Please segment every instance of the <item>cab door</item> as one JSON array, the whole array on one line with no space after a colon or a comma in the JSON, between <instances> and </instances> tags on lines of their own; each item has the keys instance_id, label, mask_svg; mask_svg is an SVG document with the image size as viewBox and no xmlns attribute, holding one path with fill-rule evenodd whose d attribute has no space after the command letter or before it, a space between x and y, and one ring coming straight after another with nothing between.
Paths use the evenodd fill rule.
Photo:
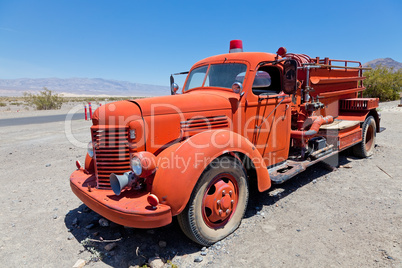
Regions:
<instances>
[{"instance_id":1,"label":"cab door","mask_svg":"<svg viewBox=\"0 0 402 268\"><path fill-rule=\"evenodd\" d=\"M262 155L267 166L271 166L284 161L288 158L290 138L291 116L291 97L283 93L282 86L282 69L278 66L274 66L270 65L261 67L257 70L252 87L252 92L247 99L246 112L246 119L245 126L247 138L252 142Z\"/></svg>"}]
</instances>

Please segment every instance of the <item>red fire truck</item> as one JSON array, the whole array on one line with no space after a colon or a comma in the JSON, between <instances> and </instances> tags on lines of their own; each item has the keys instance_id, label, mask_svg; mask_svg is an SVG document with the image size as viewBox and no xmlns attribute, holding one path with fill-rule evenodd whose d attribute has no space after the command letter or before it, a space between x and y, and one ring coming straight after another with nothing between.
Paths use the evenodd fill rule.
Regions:
<instances>
[{"instance_id":1,"label":"red fire truck","mask_svg":"<svg viewBox=\"0 0 402 268\"><path fill-rule=\"evenodd\" d=\"M241 40L232 40L229 53L210 57L197 62L189 71L183 88L179 94L177 85L171 75L171 95L167 96L120 101L101 106L93 114L92 136L84 167L78 164L70 179L72 191L91 209L115 223L136 228L157 228L171 223L173 216L177 216L181 228L190 239L202 245L210 245L224 238L237 229L244 215L249 197L249 185L256 185L261 192L270 188L272 184L282 183L303 171L308 167L348 148L358 157L367 157L373 154L376 134L380 128L380 117L376 110L380 101L375 98L363 98L363 69L360 62L325 58L312 58L303 54L288 53L282 46L275 54L258 52L243 52Z\"/></svg>"}]
</instances>

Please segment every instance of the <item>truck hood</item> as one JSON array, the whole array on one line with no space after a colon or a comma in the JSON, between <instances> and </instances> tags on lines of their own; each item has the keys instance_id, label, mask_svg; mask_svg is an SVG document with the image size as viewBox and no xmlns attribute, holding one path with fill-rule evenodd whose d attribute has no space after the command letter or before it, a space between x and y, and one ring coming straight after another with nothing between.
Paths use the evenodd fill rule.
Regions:
<instances>
[{"instance_id":1,"label":"truck hood","mask_svg":"<svg viewBox=\"0 0 402 268\"><path fill-rule=\"evenodd\" d=\"M141 115L139 107L136 104L126 100L122 101L119 101L100 106L99 108L95 110L92 117L93 125L99 125L104 126L108 125L115 126L124 126L130 121L134 120L141 119Z\"/></svg>"},{"instance_id":2,"label":"truck hood","mask_svg":"<svg viewBox=\"0 0 402 268\"><path fill-rule=\"evenodd\" d=\"M165 96L131 100L131 102L135 103L141 108L142 116L161 115L193 112L232 109L231 101L228 95L230 94L215 94L211 92L199 90L201 92L193 92L185 94Z\"/></svg>"}]
</instances>

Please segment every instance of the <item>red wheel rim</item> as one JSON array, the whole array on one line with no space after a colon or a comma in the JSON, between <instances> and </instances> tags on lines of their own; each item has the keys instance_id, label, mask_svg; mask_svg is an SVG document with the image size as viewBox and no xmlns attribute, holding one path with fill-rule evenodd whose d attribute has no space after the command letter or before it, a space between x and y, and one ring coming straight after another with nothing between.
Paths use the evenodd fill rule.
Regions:
<instances>
[{"instance_id":1,"label":"red wheel rim","mask_svg":"<svg viewBox=\"0 0 402 268\"><path fill-rule=\"evenodd\" d=\"M210 227L215 229L223 227L230 220L236 209L238 203L239 193L237 181L235 179L231 174L225 173L221 173L214 178L210 183L207 188L204 194L202 204L202 213L204 222Z\"/></svg>"},{"instance_id":2,"label":"red wheel rim","mask_svg":"<svg viewBox=\"0 0 402 268\"><path fill-rule=\"evenodd\" d=\"M367 130L366 134L365 143L365 148L367 152L370 151L373 145L374 139L374 127L371 125L370 125Z\"/></svg>"}]
</instances>

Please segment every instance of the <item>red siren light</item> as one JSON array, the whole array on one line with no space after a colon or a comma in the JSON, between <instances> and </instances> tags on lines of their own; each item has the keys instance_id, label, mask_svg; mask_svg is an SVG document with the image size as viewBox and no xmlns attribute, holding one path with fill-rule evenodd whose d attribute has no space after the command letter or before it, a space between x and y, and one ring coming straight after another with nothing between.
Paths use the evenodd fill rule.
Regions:
<instances>
[{"instance_id":1,"label":"red siren light","mask_svg":"<svg viewBox=\"0 0 402 268\"><path fill-rule=\"evenodd\" d=\"M243 47L242 40L231 40L230 43L230 48L229 53L242 52L243 52Z\"/></svg>"}]
</instances>

